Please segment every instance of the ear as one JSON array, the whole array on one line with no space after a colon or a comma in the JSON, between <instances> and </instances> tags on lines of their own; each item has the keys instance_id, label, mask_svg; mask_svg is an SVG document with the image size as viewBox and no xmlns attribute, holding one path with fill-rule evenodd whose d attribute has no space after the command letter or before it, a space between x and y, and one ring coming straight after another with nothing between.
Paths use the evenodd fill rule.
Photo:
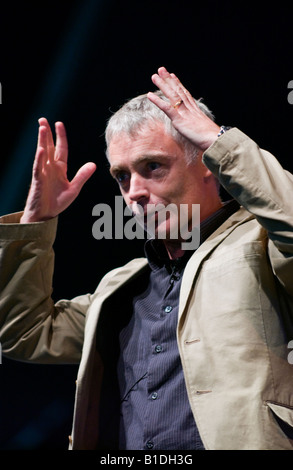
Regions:
<instances>
[{"instance_id":1,"label":"ear","mask_svg":"<svg viewBox=\"0 0 293 470\"><path fill-rule=\"evenodd\" d=\"M207 182L213 177L214 177L213 173L209 170L203 162L202 160L202 156L203 152L201 152L201 156L200 154L198 160L200 163L200 170L203 178L205 182Z\"/></svg>"}]
</instances>

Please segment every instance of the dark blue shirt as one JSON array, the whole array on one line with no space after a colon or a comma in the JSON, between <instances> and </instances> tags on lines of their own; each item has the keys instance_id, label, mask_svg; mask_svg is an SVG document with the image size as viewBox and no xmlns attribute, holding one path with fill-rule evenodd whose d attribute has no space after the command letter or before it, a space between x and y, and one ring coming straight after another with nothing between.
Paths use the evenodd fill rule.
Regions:
<instances>
[{"instance_id":1,"label":"dark blue shirt","mask_svg":"<svg viewBox=\"0 0 293 470\"><path fill-rule=\"evenodd\" d=\"M151 269L147 289L133 299L133 313L128 324L122 329L119 336L120 346L120 355L118 365L118 379L121 400L119 444L120 449L189 450L204 449L189 403L177 344L176 331L177 325L180 287L185 265L193 253L187 250L183 257L173 261L168 258L166 250L160 240L148 240L145 246L145 252ZM201 225L201 243L230 215L240 206L232 200Z\"/></svg>"}]
</instances>

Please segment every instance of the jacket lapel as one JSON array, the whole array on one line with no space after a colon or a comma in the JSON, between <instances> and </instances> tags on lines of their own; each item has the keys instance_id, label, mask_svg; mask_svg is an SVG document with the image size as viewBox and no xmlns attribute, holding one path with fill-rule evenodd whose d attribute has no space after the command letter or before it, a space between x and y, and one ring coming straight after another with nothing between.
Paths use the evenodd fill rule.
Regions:
<instances>
[{"instance_id":1,"label":"jacket lapel","mask_svg":"<svg viewBox=\"0 0 293 470\"><path fill-rule=\"evenodd\" d=\"M185 308L194 283L203 262L220 243L238 226L254 218L254 216L248 213L242 206L237 212L230 217L201 245L191 257L186 266L182 281L179 303L179 310L178 320L179 322Z\"/></svg>"},{"instance_id":2,"label":"jacket lapel","mask_svg":"<svg viewBox=\"0 0 293 470\"><path fill-rule=\"evenodd\" d=\"M83 362L87 356L90 352L91 346L96 334L96 330L102 306L106 299L120 288L124 284L130 281L146 268L147 264L147 260L144 258L139 258L131 261L123 267L113 271L113 275L110 275L108 280L100 291L97 289L97 294L93 294L93 300L89 310L85 328L85 338L83 356Z\"/></svg>"}]
</instances>

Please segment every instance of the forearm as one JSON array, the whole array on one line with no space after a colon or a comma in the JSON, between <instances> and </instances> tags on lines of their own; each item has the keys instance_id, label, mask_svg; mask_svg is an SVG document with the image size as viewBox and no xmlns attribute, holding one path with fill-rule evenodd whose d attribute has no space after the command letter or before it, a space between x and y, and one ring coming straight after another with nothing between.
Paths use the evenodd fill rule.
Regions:
<instances>
[{"instance_id":1,"label":"forearm","mask_svg":"<svg viewBox=\"0 0 293 470\"><path fill-rule=\"evenodd\" d=\"M269 153L260 149L254 141L234 127L218 139L214 143L203 155L203 160L205 164L213 173L226 190L242 205L250 212L254 214L263 227L267 230L272 240L280 243L286 235L293 243L293 209L290 196L293 192L293 176L282 168L279 162Z\"/></svg>"},{"instance_id":2,"label":"forearm","mask_svg":"<svg viewBox=\"0 0 293 470\"><path fill-rule=\"evenodd\" d=\"M87 307L83 308L71 308L71 303L61 303L55 305L51 297L52 291L52 280L54 265L54 254L52 246L55 238L57 219L52 219L46 222L27 224L18 224L21 213L0 218L0 261L1 265L0 286L0 337L3 353L12 358L44 362L77 362L80 356L83 339L84 317Z\"/></svg>"},{"instance_id":3,"label":"forearm","mask_svg":"<svg viewBox=\"0 0 293 470\"><path fill-rule=\"evenodd\" d=\"M267 232L268 236L267 252L269 257L273 272L289 295L293 296L292 274L293 270L293 209L292 205L293 183L293 176L283 169L277 160L270 154L262 150L250 139L237 129L231 129L214 143L205 153L203 157L205 164L214 174L226 190L243 206L254 215Z\"/></svg>"}]
</instances>

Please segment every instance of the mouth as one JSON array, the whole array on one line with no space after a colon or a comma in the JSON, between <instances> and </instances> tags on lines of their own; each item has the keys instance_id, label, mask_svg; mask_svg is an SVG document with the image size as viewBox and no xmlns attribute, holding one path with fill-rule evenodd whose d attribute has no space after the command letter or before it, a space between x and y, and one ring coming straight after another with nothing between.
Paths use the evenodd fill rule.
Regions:
<instances>
[{"instance_id":1,"label":"mouth","mask_svg":"<svg viewBox=\"0 0 293 470\"><path fill-rule=\"evenodd\" d=\"M160 238L165 239L169 237L169 232L174 233L174 238L178 238L178 209L176 205L168 204L160 202L155 204L150 203L143 206L132 208L132 212L138 224L143 228L150 238Z\"/></svg>"}]
</instances>

